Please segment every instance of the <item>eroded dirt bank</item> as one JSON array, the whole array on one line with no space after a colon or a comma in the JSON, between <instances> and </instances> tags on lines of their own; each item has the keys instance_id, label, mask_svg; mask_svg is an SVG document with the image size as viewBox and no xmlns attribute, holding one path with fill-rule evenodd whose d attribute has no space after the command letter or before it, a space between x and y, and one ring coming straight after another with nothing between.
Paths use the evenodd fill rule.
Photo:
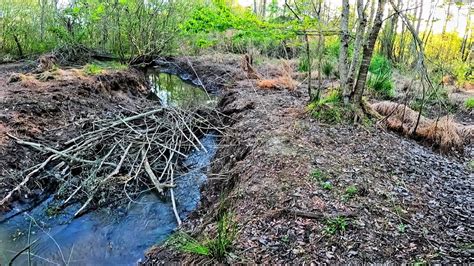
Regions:
<instances>
[{"instance_id":1,"label":"eroded dirt bank","mask_svg":"<svg viewBox=\"0 0 474 266\"><path fill-rule=\"evenodd\" d=\"M473 173L469 165L473 157L473 146L467 146L462 157L442 155L428 147L375 126L366 128L350 125L326 125L313 120L305 111L307 100L304 85L292 93L285 90L258 90L254 81L248 81L240 69L239 57L203 57L179 59L174 62L186 69L189 60L202 81L223 74L229 77L219 109L229 116L230 127L222 139L213 167L214 178L205 190L201 206L183 228L198 238L215 233L215 216L222 205L227 206L227 211L234 213L239 232L232 248L232 255L226 259L231 263L290 263L317 262L321 263L354 262L441 262L445 263L472 262L474 237L473 218L474 188ZM169 247L156 247L149 252L149 263L180 262L209 262L210 258L180 253ZM331 235L327 233L328 221L336 217L344 217L348 225L345 231ZM259 67L260 72L270 76L276 72L264 65ZM329 183L330 187L321 185L321 176ZM350 187L358 188L355 193L348 193Z\"/></svg>"},{"instance_id":2,"label":"eroded dirt bank","mask_svg":"<svg viewBox=\"0 0 474 266\"><path fill-rule=\"evenodd\" d=\"M57 70L44 77L44 73L35 75L31 73L35 66L22 63L0 65L0 158L0 198L2 198L23 179L21 172L44 160L45 156L29 147L18 145L7 134L31 141L54 146L76 137L82 126L87 126L89 122L112 116L116 113L135 110L138 106L142 107L150 104L145 97L147 81L141 72L131 70L123 71L110 71L104 74L89 76L74 70ZM52 186L51 180L36 180L37 187L46 190ZM41 191L31 191L26 188L21 189L22 200L29 200L32 193L36 194ZM8 209L8 203L0 207L4 210ZM13 200L19 199L16 194ZM17 75L23 72L27 75Z\"/></svg>"}]
</instances>

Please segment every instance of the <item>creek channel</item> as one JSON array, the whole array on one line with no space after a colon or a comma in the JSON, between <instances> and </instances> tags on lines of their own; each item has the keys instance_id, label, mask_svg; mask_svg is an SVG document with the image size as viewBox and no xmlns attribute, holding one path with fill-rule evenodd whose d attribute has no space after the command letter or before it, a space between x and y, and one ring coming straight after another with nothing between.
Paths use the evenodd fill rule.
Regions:
<instances>
[{"instance_id":1,"label":"creek channel","mask_svg":"<svg viewBox=\"0 0 474 266\"><path fill-rule=\"evenodd\" d=\"M100 209L72 219L74 214L80 207L79 203L68 207L59 214L49 215L48 206L55 199L51 196L29 211L21 212L30 206L18 203L11 211L0 216L0 265L8 265L12 258L21 253L14 261L14 265L134 265L143 260L145 251L153 245L164 242L176 229L177 224L169 197L160 197L151 192L146 192L135 201L130 201L128 205L111 208ZM217 149L216 136L211 133L202 137L201 141L206 149L192 151L182 163L189 171L176 178L175 196L179 215L183 219L196 208L200 200L200 188L206 180L206 171ZM165 106L215 106L217 97L179 76L160 72L156 70L147 71L153 94L149 97L157 99ZM29 246L29 251L20 252Z\"/></svg>"}]
</instances>

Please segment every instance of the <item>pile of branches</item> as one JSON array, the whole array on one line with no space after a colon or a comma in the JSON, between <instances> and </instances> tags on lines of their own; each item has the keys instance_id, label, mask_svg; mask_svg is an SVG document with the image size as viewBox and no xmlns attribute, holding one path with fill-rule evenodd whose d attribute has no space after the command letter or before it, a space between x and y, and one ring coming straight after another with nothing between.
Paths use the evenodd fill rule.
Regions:
<instances>
[{"instance_id":1,"label":"pile of branches","mask_svg":"<svg viewBox=\"0 0 474 266\"><path fill-rule=\"evenodd\" d=\"M9 202L14 194L19 192L22 188L34 185L36 181L42 178L55 179L59 185L55 198L60 199L60 208L64 208L74 202L81 202L81 207L75 212L75 216L83 214L94 205L96 207L123 199L132 200L145 191L152 190L163 193L169 189L171 198L178 223L180 223L175 204L173 190L180 162L191 149L206 149L199 140L202 135L210 131L220 131L223 125L220 114L213 110L202 109L186 110L170 107L151 110L133 115L106 119L93 123L77 137L64 143L64 148L60 150L38 143L25 141L11 135L18 144L28 146L49 155L47 159L36 166L24 177L23 181L4 198L0 200L0 206Z\"/></svg>"}]
</instances>

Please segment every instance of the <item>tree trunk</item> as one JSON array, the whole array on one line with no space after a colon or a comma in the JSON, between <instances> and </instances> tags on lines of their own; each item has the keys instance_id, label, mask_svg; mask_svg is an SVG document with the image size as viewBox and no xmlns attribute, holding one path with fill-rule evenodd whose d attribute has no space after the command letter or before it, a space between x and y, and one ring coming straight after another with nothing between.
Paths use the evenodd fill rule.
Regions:
<instances>
[{"instance_id":1,"label":"tree trunk","mask_svg":"<svg viewBox=\"0 0 474 266\"><path fill-rule=\"evenodd\" d=\"M470 11L468 11L468 15L466 23L466 26L462 43L460 52L462 60L464 61L468 58L466 56L465 58L467 43L469 38L469 34L471 21L471 16Z\"/></svg>"},{"instance_id":2,"label":"tree trunk","mask_svg":"<svg viewBox=\"0 0 474 266\"><path fill-rule=\"evenodd\" d=\"M347 103L350 96L350 89L347 84L348 76L348 54L349 40L350 36L348 26L349 28L349 0L342 0L341 26L340 46L339 57L339 74L340 78L341 86L343 93L344 102Z\"/></svg>"},{"instance_id":3,"label":"tree trunk","mask_svg":"<svg viewBox=\"0 0 474 266\"><path fill-rule=\"evenodd\" d=\"M362 62L359 71L355 87L353 93L353 101L358 104L362 104L362 96L364 92L368 71L374 48L379 32L383 22L382 18L385 4L387 0L378 0L378 6L373 25L367 41L364 45L363 50Z\"/></svg>"},{"instance_id":4,"label":"tree trunk","mask_svg":"<svg viewBox=\"0 0 474 266\"><path fill-rule=\"evenodd\" d=\"M352 89L355 78L356 72L355 70L359 67L361 55L361 49L366 26L367 22L366 14L365 13L363 0L357 0L357 4L358 22L354 44L354 51L352 61L350 65L347 83L348 90L347 97L351 96L350 95L350 89ZM348 98L345 98L345 101L348 102Z\"/></svg>"},{"instance_id":5,"label":"tree trunk","mask_svg":"<svg viewBox=\"0 0 474 266\"><path fill-rule=\"evenodd\" d=\"M418 15L417 22L416 31L417 35L418 35L420 31L421 21L422 23L423 8L424 4L423 6L423 0L420 0L419 3L419 9L420 11Z\"/></svg>"},{"instance_id":6,"label":"tree trunk","mask_svg":"<svg viewBox=\"0 0 474 266\"><path fill-rule=\"evenodd\" d=\"M452 4L451 0L448 0L448 6L446 14L446 18L443 25L442 32L443 37L446 33L447 23L449 22L450 18L450 12L451 4Z\"/></svg>"},{"instance_id":7,"label":"tree trunk","mask_svg":"<svg viewBox=\"0 0 474 266\"><path fill-rule=\"evenodd\" d=\"M14 40L17 46L17 47L19 54L20 58L23 58L24 56L22 47L18 38L16 34L14 35L13 36Z\"/></svg>"}]
</instances>

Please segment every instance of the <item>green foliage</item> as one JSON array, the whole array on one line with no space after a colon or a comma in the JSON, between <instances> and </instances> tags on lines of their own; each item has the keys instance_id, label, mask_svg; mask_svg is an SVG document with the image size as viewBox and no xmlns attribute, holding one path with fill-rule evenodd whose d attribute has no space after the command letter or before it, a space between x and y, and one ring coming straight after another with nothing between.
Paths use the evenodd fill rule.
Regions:
<instances>
[{"instance_id":1,"label":"green foliage","mask_svg":"<svg viewBox=\"0 0 474 266\"><path fill-rule=\"evenodd\" d=\"M319 183L320 187L326 190L332 190L333 186L329 180L329 179L328 175L324 173L320 170L318 169L316 169L311 172L310 177L313 181Z\"/></svg>"},{"instance_id":2,"label":"green foliage","mask_svg":"<svg viewBox=\"0 0 474 266\"><path fill-rule=\"evenodd\" d=\"M406 227L406 225L402 223L401 222L398 226L398 231L401 233L405 233Z\"/></svg>"},{"instance_id":3,"label":"green foliage","mask_svg":"<svg viewBox=\"0 0 474 266\"><path fill-rule=\"evenodd\" d=\"M329 61L324 61L324 63L322 65L322 71L324 75L328 78L330 77L333 71L334 67L334 65Z\"/></svg>"},{"instance_id":4,"label":"green foliage","mask_svg":"<svg viewBox=\"0 0 474 266\"><path fill-rule=\"evenodd\" d=\"M183 232L178 232L174 234L167 240L166 244L182 252L190 253L200 255L209 256L210 254L209 248L199 242L187 234Z\"/></svg>"},{"instance_id":5,"label":"green foliage","mask_svg":"<svg viewBox=\"0 0 474 266\"><path fill-rule=\"evenodd\" d=\"M345 217L340 217L333 218L326 220L326 223L325 232L331 235L342 233L345 231L348 225L348 222Z\"/></svg>"},{"instance_id":6,"label":"green foliage","mask_svg":"<svg viewBox=\"0 0 474 266\"><path fill-rule=\"evenodd\" d=\"M338 38L331 38L325 41L324 54L327 55L331 58L337 58L339 57L340 43L340 39Z\"/></svg>"},{"instance_id":7,"label":"green foliage","mask_svg":"<svg viewBox=\"0 0 474 266\"><path fill-rule=\"evenodd\" d=\"M387 76L388 74L391 78L392 70L392 66L389 60L385 57L379 54L374 54L374 56L373 56L369 67L369 71L374 74Z\"/></svg>"},{"instance_id":8,"label":"green foliage","mask_svg":"<svg viewBox=\"0 0 474 266\"><path fill-rule=\"evenodd\" d=\"M231 215L228 213L224 213L218 221L217 224L217 234L215 238L207 241L206 245L209 249L211 256L215 258L221 259L225 257L235 239L237 232L237 226Z\"/></svg>"},{"instance_id":9,"label":"green foliage","mask_svg":"<svg viewBox=\"0 0 474 266\"><path fill-rule=\"evenodd\" d=\"M97 62L86 64L83 68L83 72L88 75L96 75L101 74L106 70L124 70L128 68L129 67L118 62L112 61L110 62Z\"/></svg>"},{"instance_id":10,"label":"green foliage","mask_svg":"<svg viewBox=\"0 0 474 266\"><path fill-rule=\"evenodd\" d=\"M88 64L84 66L83 71L85 74L90 75L97 75L103 73L104 69L104 68L96 64Z\"/></svg>"},{"instance_id":11,"label":"green foliage","mask_svg":"<svg viewBox=\"0 0 474 266\"><path fill-rule=\"evenodd\" d=\"M232 215L226 212L222 214L220 218L217 222L217 231L215 237L207 239L203 241L198 241L185 233L179 232L170 237L166 244L180 251L200 255L209 256L216 259L223 259L227 254L237 234L237 226Z\"/></svg>"},{"instance_id":12,"label":"green foliage","mask_svg":"<svg viewBox=\"0 0 474 266\"><path fill-rule=\"evenodd\" d=\"M329 181L325 181L325 182L320 183L321 187L325 190L332 190L333 186Z\"/></svg>"},{"instance_id":13,"label":"green foliage","mask_svg":"<svg viewBox=\"0 0 474 266\"><path fill-rule=\"evenodd\" d=\"M467 99L466 100L464 103L464 105L466 109L470 110L474 109L474 97L471 97Z\"/></svg>"},{"instance_id":14,"label":"green foliage","mask_svg":"<svg viewBox=\"0 0 474 266\"><path fill-rule=\"evenodd\" d=\"M385 98L389 99L394 97L395 95L395 87L391 78L390 74L384 73L386 74L373 74L369 75L369 77L367 81L367 86L373 91Z\"/></svg>"},{"instance_id":15,"label":"green foliage","mask_svg":"<svg viewBox=\"0 0 474 266\"><path fill-rule=\"evenodd\" d=\"M307 57L305 56L303 56L299 58L298 65L298 71L303 72L307 72L309 69L309 62Z\"/></svg>"},{"instance_id":16,"label":"green foliage","mask_svg":"<svg viewBox=\"0 0 474 266\"><path fill-rule=\"evenodd\" d=\"M345 199L350 199L354 197L358 194L358 190L356 186L352 185L346 188L345 193L344 195Z\"/></svg>"},{"instance_id":17,"label":"green foliage","mask_svg":"<svg viewBox=\"0 0 474 266\"><path fill-rule=\"evenodd\" d=\"M348 110L346 110L342 103L342 95L339 89L332 89L327 92L326 96L318 100L316 100L309 104L307 108L310 112L313 117L322 121L334 124L341 123L346 115Z\"/></svg>"}]
</instances>

